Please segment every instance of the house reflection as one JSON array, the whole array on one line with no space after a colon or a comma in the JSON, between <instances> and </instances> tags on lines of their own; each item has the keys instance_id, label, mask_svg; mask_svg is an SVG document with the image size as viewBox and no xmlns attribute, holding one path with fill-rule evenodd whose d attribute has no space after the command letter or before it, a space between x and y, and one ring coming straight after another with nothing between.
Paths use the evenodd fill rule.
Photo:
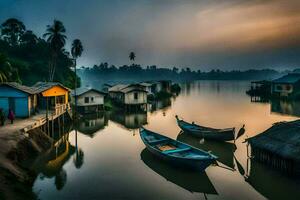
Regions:
<instances>
[{"instance_id":1,"label":"house reflection","mask_svg":"<svg viewBox=\"0 0 300 200\"><path fill-rule=\"evenodd\" d=\"M68 139L69 135L70 134L65 134L64 136L55 143L52 149L51 149L42 156L37 159L34 163L33 167L36 172L42 174L41 178L55 178L55 185L57 189L57 190L61 190L63 188L67 181L67 173L63 168L64 164L69 161L72 156L76 151L76 150L75 146L71 145Z\"/></svg>"},{"instance_id":2,"label":"house reflection","mask_svg":"<svg viewBox=\"0 0 300 200\"><path fill-rule=\"evenodd\" d=\"M158 110L170 108L171 104L171 99L169 98L165 98L167 99L153 101L151 104L148 104L148 108L150 112L153 112Z\"/></svg>"},{"instance_id":3,"label":"house reflection","mask_svg":"<svg viewBox=\"0 0 300 200\"><path fill-rule=\"evenodd\" d=\"M271 112L278 113L286 115L290 115L300 117L300 101L278 100L271 100Z\"/></svg>"},{"instance_id":4,"label":"house reflection","mask_svg":"<svg viewBox=\"0 0 300 200\"><path fill-rule=\"evenodd\" d=\"M205 172L202 173L195 171L186 170L178 168L173 167L164 162L163 162L155 157L145 148L141 153L140 156L141 156L141 160L152 170L169 181L190 192L203 193L204 195L209 194L218 194L216 190ZM206 195L205 198L206 200Z\"/></svg>"},{"instance_id":5,"label":"house reflection","mask_svg":"<svg viewBox=\"0 0 300 200\"><path fill-rule=\"evenodd\" d=\"M106 125L107 127L108 122L107 115L103 112L101 113L89 114L83 115L76 126L78 131L86 135L92 137L90 138L94 137L96 132L100 130L105 128Z\"/></svg>"},{"instance_id":6,"label":"house reflection","mask_svg":"<svg viewBox=\"0 0 300 200\"><path fill-rule=\"evenodd\" d=\"M205 140L204 142L200 142L200 139L198 138L193 137L187 134L182 132L177 136L177 140L183 142L200 149L207 151L211 151L214 155L218 156L218 161L229 167L233 169L235 168L234 161L234 153L236 149L236 145L232 143L228 143L226 142L222 143L214 141L209 141Z\"/></svg>"},{"instance_id":7,"label":"house reflection","mask_svg":"<svg viewBox=\"0 0 300 200\"><path fill-rule=\"evenodd\" d=\"M288 177L275 170L270 169L269 167L262 164L254 160L248 159L248 167L249 173L247 177L246 176L246 181L257 191L268 199L300 199L300 194L299 192L300 184L299 180Z\"/></svg>"},{"instance_id":8,"label":"house reflection","mask_svg":"<svg viewBox=\"0 0 300 200\"><path fill-rule=\"evenodd\" d=\"M110 120L122 125L123 126L128 129L137 129L147 124L147 113L145 112L132 113L116 112L111 112L109 116Z\"/></svg>"}]
</instances>

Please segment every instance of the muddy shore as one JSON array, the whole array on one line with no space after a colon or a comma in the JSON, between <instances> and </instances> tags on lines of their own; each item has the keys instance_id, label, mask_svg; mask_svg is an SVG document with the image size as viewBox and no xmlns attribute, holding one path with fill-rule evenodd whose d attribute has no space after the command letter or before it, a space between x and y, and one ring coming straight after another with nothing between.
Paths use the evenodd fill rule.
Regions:
<instances>
[{"instance_id":1,"label":"muddy shore","mask_svg":"<svg viewBox=\"0 0 300 200\"><path fill-rule=\"evenodd\" d=\"M0 199L12 199L16 200L21 199L36 199L35 195L32 191L32 186L37 174L26 168L24 163L29 162L42 153L51 148L52 139L43 132L38 128L32 130L25 134L21 130L17 130L9 133L3 129L2 130L0 136Z\"/></svg>"}]
</instances>

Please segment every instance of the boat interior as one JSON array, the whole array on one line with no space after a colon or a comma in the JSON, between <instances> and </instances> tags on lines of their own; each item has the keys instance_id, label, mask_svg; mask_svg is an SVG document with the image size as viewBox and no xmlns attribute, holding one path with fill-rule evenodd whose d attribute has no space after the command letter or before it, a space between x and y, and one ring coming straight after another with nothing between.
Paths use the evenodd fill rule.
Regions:
<instances>
[{"instance_id":1,"label":"boat interior","mask_svg":"<svg viewBox=\"0 0 300 200\"><path fill-rule=\"evenodd\" d=\"M176 141L170 139L165 137L160 137L155 135L149 134L148 134L144 136L144 137L148 144L149 144L154 148L160 151L165 154L179 157L192 158L199 159L208 157L208 154L199 150L190 147L186 145Z\"/></svg>"}]
</instances>

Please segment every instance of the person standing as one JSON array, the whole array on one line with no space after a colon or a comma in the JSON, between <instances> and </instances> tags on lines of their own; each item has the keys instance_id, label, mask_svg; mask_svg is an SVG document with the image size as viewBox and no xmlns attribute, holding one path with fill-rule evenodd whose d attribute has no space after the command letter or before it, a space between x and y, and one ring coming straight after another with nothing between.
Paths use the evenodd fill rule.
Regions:
<instances>
[{"instance_id":1,"label":"person standing","mask_svg":"<svg viewBox=\"0 0 300 200\"><path fill-rule=\"evenodd\" d=\"M0 122L1 126L4 126L5 120L5 114L3 109L1 107L0 109Z\"/></svg>"},{"instance_id":2,"label":"person standing","mask_svg":"<svg viewBox=\"0 0 300 200\"><path fill-rule=\"evenodd\" d=\"M15 117L14 113L12 109L9 109L8 118L11 122L12 125Z\"/></svg>"}]
</instances>

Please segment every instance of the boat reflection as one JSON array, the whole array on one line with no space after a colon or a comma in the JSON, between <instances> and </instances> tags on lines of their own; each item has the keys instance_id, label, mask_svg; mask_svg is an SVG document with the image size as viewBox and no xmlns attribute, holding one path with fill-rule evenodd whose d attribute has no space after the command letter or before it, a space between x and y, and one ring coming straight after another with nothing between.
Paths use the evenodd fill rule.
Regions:
<instances>
[{"instance_id":1,"label":"boat reflection","mask_svg":"<svg viewBox=\"0 0 300 200\"><path fill-rule=\"evenodd\" d=\"M193 171L185 170L179 168L175 168L169 165L168 164L157 159L145 148L141 153L140 156L141 156L141 160L151 169L161 176L165 178L166 180L171 182L188 191L193 192L207 194L218 194L216 190L205 172L201 173Z\"/></svg>"},{"instance_id":2,"label":"boat reflection","mask_svg":"<svg viewBox=\"0 0 300 200\"><path fill-rule=\"evenodd\" d=\"M200 149L207 151L211 151L214 155L218 156L218 161L231 168L234 169L235 165L234 164L234 153L236 149L236 145L232 143L223 142L211 141L206 140L204 141L187 134L183 132L182 132L177 136L177 140L183 142Z\"/></svg>"},{"instance_id":3,"label":"boat reflection","mask_svg":"<svg viewBox=\"0 0 300 200\"><path fill-rule=\"evenodd\" d=\"M89 114L83 115L82 114L81 119L76 126L78 131L92 138L94 137L96 132L100 130L105 128L106 125L107 127L108 121L107 116L106 114L102 112L102 113Z\"/></svg>"},{"instance_id":4,"label":"boat reflection","mask_svg":"<svg viewBox=\"0 0 300 200\"><path fill-rule=\"evenodd\" d=\"M253 188L264 196L269 199L300 199L300 195L299 191L300 185L300 180L294 179L292 177L288 177L284 175L277 171L270 169L270 167L264 165L254 160L249 159L248 162L249 171L249 175L247 176L246 180Z\"/></svg>"},{"instance_id":5,"label":"boat reflection","mask_svg":"<svg viewBox=\"0 0 300 200\"><path fill-rule=\"evenodd\" d=\"M147 113L145 112L132 113L116 112L111 112L109 116L110 120L111 120L119 124L128 129L137 129L141 127L146 124L147 124Z\"/></svg>"}]
</instances>

